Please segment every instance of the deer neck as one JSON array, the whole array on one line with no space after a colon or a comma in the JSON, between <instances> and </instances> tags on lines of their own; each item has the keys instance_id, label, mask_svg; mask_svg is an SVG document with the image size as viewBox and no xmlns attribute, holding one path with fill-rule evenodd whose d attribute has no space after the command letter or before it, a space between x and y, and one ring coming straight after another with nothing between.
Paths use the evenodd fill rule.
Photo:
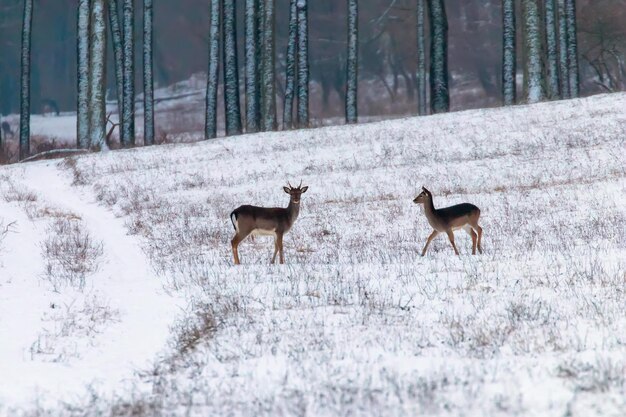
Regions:
<instances>
[{"instance_id":1,"label":"deer neck","mask_svg":"<svg viewBox=\"0 0 626 417\"><path fill-rule=\"evenodd\" d=\"M297 218L299 214L300 208L300 203L296 203L292 200L290 200L289 204L287 207L287 209L289 221L290 226L294 223Z\"/></svg>"},{"instance_id":2,"label":"deer neck","mask_svg":"<svg viewBox=\"0 0 626 417\"><path fill-rule=\"evenodd\" d=\"M429 220L432 226L434 220L435 223L436 222L438 218L436 212L433 201L432 197L429 197L424 203L424 208L425 214L428 220Z\"/></svg>"}]
</instances>

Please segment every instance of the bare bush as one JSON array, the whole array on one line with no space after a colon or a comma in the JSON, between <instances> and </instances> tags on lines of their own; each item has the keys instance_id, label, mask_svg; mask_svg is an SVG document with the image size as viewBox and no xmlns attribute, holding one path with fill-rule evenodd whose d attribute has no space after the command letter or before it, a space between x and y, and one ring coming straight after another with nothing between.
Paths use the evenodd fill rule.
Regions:
<instances>
[{"instance_id":1,"label":"bare bush","mask_svg":"<svg viewBox=\"0 0 626 417\"><path fill-rule=\"evenodd\" d=\"M58 218L48 227L46 239L41 243L41 252L45 262L45 277L52 285L55 291L67 285L81 290L85 289L85 278L97 270L99 259L103 252L102 243L94 241L89 232L85 230L81 222L65 218Z\"/></svg>"}]
</instances>

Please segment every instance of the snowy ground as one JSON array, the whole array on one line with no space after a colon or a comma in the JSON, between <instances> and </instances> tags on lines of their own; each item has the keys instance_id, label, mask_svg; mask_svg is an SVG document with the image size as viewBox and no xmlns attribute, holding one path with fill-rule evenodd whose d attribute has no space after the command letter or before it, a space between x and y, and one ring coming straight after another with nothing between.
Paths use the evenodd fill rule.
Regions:
<instances>
[{"instance_id":1,"label":"snowy ground","mask_svg":"<svg viewBox=\"0 0 626 417\"><path fill-rule=\"evenodd\" d=\"M626 113L626 94L614 94L578 100L303 131L249 135L189 145L173 145L87 156L62 162L46 162L0 168L0 226L12 223L0 249L0 414L51 415L112 415L457 415L626 416ZM267 237L246 242L239 248L244 266L232 267L229 212L240 204L287 205L281 185L302 181L311 188L303 197L301 216L285 239L286 266L268 266L273 245ZM425 259L418 256L430 231L421 209L410 202L423 184L433 191L437 207L467 201L481 207L485 254L471 257L469 236L457 232L458 259L445 239L438 236ZM80 253L68 263L54 251L54 235L67 236L60 247Z\"/></svg>"}]
</instances>

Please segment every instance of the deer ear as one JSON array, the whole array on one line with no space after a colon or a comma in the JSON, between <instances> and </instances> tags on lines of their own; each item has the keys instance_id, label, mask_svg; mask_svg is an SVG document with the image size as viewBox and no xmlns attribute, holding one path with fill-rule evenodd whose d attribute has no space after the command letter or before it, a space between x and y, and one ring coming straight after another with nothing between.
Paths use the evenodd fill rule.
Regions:
<instances>
[{"instance_id":1,"label":"deer ear","mask_svg":"<svg viewBox=\"0 0 626 417\"><path fill-rule=\"evenodd\" d=\"M288 194L291 194L290 189L287 187L283 187L284 192Z\"/></svg>"},{"instance_id":2,"label":"deer ear","mask_svg":"<svg viewBox=\"0 0 626 417\"><path fill-rule=\"evenodd\" d=\"M310 187L306 186L301 189L301 193L305 193L308 189Z\"/></svg>"}]
</instances>

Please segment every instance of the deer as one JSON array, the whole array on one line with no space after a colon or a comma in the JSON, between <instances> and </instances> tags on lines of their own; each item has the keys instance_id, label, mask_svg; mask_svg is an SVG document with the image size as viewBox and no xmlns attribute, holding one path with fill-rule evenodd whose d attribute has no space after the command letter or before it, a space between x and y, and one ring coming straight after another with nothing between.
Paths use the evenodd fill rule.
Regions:
<instances>
[{"instance_id":1,"label":"deer","mask_svg":"<svg viewBox=\"0 0 626 417\"><path fill-rule=\"evenodd\" d=\"M437 209L434 206L432 193L424 187L422 187L422 192L412 201L416 204L423 204L426 217L431 227L434 229L428 238L426 244L423 249L421 256L424 257L431 242L439 233L446 233L457 257L459 253L455 244L454 231L459 229L463 229L471 236L473 245L472 254L476 256L476 248L482 254L481 242L483 229L479 226L478 222L481 212L477 206L469 203L464 203L443 208Z\"/></svg>"},{"instance_id":2,"label":"deer","mask_svg":"<svg viewBox=\"0 0 626 417\"><path fill-rule=\"evenodd\" d=\"M291 196L287 208L270 208L247 205L243 205L237 208L229 215L235 231L235 235L231 242L235 265L240 265L238 250L239 245L248 235L257 236L274 236L274 253L270 264L274 264L276 259L277 254L279 254L280 264L284 264L283 245L283 237L291 228L295 222L299 214L300 209L301 195L308 191L308 186L302 187L302 181L298 187L293 187L288 181L288 186L283 187L283 191Z\"/></svg>"}]
</instances>

